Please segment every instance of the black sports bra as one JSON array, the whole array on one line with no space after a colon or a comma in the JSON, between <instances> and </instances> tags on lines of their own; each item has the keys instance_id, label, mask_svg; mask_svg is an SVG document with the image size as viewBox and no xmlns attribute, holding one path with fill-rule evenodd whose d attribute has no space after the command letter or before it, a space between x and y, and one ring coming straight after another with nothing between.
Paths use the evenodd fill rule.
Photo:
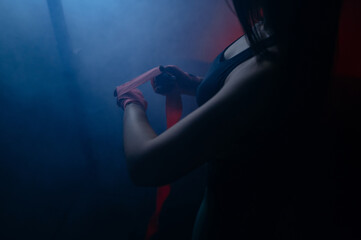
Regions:
<instances>
[{"instance_id":1,"label":"black sports bra","mask_svg":"<svg viewBox=\"0 0 361 240\"><path fill-rule=\"evenodd\" d=\"M253 50L250 47L229 59L224 59L224 53L232 44L238 40L237 39L220 53L215 59L200 85L198 86L196 95L197 103L200 107L203 104L216 94L222 87L227 76L240 64L251 58L255 55ZM270 37L264 40L264 45L267 47L273 46L275 42L273 37Z\"/></svg>"}]
</instances>

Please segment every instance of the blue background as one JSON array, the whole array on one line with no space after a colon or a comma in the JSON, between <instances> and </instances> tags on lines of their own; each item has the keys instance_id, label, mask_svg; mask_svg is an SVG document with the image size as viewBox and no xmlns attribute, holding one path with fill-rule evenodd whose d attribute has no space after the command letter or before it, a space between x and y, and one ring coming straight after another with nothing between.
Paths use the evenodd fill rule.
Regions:
<instances>
[{"instance_id":1,"label":"blue background","mask_svg":"<svg viewBox=\"0 0 361 240\"><path fill-rule=\"evenodd\" d=\"M196 75L204 75L211 61L225 47L241 34L240 25L223 0L137 0L62 0L63 8L77 76L67 74L59 53L59 44L56 40L46 0L0 0L0 130L1 134L0 141L0 239L144 239L146 225L154 209L155 199L155 188L136 187L129 180L122 147L122 112L116 105L113 93L115 87L158 65L174 64ZM189 237L195 214L202 197L205 181L205 169L201 168L175 183L173 202L168 206L169 231L181 238ZM147 112L151 124L158 133L165 130L164 96L155 95L149 83L140 87L149 104ZM184 115L196 108L195 98L183 97Z\"/></svg>"}]
</instances>

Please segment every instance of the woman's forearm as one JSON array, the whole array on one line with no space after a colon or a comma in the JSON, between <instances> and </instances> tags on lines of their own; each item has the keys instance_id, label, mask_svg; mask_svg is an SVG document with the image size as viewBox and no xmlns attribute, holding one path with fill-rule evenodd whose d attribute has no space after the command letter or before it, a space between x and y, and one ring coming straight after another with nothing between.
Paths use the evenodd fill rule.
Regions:
<instances>
[{"instance_id":1,"label":"woman's forearm","mask_svg":"<svg viewBox=\"0 0 361 240\"><path fill-rule=\"evenodd\" d=\"M125 109L124 113L123 130L124 128L123 136L124 144L124 148L125 154L128 160L136 159L145 147L147 142L151 140L157 136L153 129L149 124L146 114L143 108L139 105L135 103L129 103Z\"/></svg>"}]
</instances>

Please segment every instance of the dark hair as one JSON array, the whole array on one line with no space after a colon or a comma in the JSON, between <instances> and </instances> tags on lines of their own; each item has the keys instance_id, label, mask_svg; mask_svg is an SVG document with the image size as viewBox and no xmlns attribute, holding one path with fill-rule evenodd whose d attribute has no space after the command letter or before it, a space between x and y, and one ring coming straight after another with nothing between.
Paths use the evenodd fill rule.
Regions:
<instances>
[{"instance_id":1,"label":"dark hair","mask_svg":"<svg viewBox=\"0 0 361 240\"><path fill-rule=\"evenodd\" d=\"M239 20L248 39L251 47L257 54L263 55L267 55L267 49L262 43L262 37L254 26L257 22L262 21L270 28L279 50L279 58L283 65L282 67L291 74L300 73L296 78L293 76L294 81L300 81L297 85L309 85L310 88L325 87L323 81L327 81L325 75L330 74L333 66L334 52L338 29L338 20L342 0L331 0L327 1L317 0L233 0L234 7Z\"/></svg>"},{"instance_id":2,"label":"dark hair","mask_svg":"<svg viewBox=\"0 0 361 240\"><path fill-rule=\"evenodd\" d=\"M256 51L257 55L266 51L265 46L262 45L262 37L254 26L257 22L261 22L270 27L277 42L280 46L283 54L295 56L298 54L310 53L309 46L317 52L323 48L323 43L327 43L328 47L326 51L331 52L330 49L336 37L337 33L338 20L339 12L342 0L330 0L326 2L321 0L233 0L233 4L239 20L252 48Z\"/></svg>"},{"instance_id":3,"label":"dark hair","mask_svg":"<svg viewBox=\"0 0 361 240\"><path fill-rule=\"evenodd\" d=\"M266 49L261 47L261 42L262 38L259 32L255 29L255 24L259 22L264 21L263 15L261 13L261 6L253 1L245 0L241 1L233 0L234 8L235 6L235 11L242 26L244 32L249 41L251 48L258 54L264 53Z\"/></svg>"}]
</instances>

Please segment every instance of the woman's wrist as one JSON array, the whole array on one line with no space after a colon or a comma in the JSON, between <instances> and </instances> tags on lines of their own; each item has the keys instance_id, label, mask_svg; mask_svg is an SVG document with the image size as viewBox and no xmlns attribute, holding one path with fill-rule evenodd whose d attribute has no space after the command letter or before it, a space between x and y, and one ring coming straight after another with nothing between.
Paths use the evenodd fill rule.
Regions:
<instances>
[{"instance_id":1,"label":"woman's wrist","mask_svg":"<svg viewBox=\"0 0 361 240\"><path fill-rule=\"evenodd\" d=\"M129 108L133 108L142 109L143 111L147 111L146 110L142 103L135 101L128 101L130 102L126 102L124 105L124 112L125 110L125 109Z\"/></svg>"}]
</instances>

